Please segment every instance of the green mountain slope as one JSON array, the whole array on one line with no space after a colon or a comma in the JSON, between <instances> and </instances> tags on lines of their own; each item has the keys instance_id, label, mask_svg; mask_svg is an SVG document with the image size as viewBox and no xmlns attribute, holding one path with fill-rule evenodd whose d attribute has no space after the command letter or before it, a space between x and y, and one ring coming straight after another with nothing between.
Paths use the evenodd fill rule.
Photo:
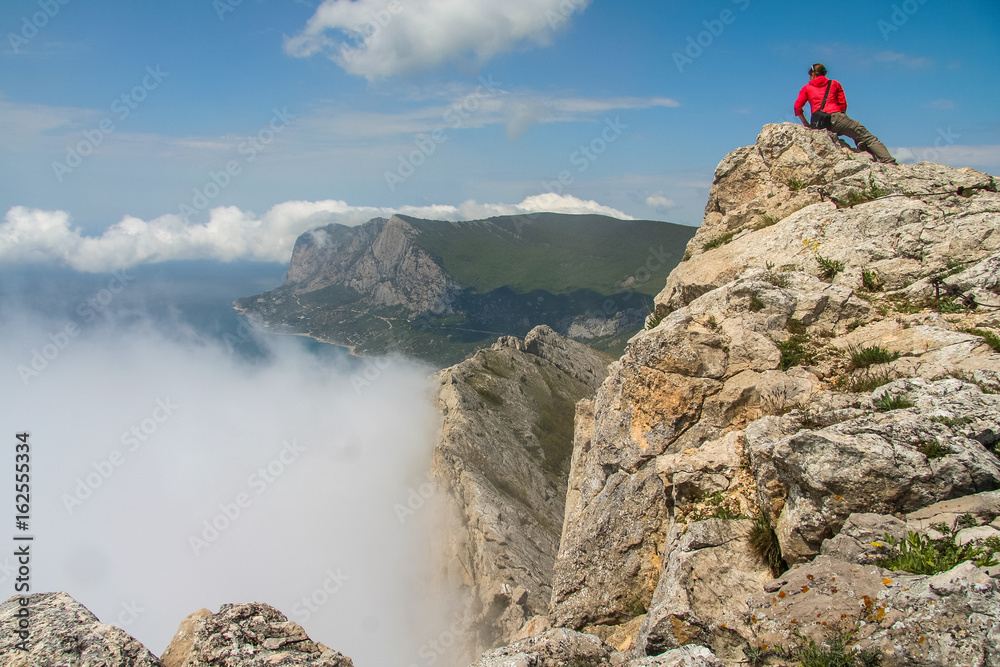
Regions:
<instances>
[{"instance_id":1,"label":"green mountain slope","mask_svg":"<svg viewBox=\"0 0 1000 667\"><path fill-rule=\"evenodd\" d=\"M616 355L641 327L670 271L679 263L694 228L653 221L623 221L602 216L543 213L455 223L400 216L372 220L357 228L334 224L305 233L297 240L285 284L264 294L237 300L236 308L269 330L299 333L350 347L358 354L406 353L442 366L451 365L503 335L523 336L538 324L547 324L558 332Z\"/></svg>"},{"instance_id":2,"label":"green mountain slope","mask_svg":"<svg viewBox=\"0 0 1000 667\"><path fill-rule=\"evenodd\" d=\"M604 295L612 295L625 289L622 283L633 277L635 291L653 296L661 289L668 271L679 262L687 242L694 234L694 228L656 221L623 221L597 215L537 214L498 217L479 221L455 223L421 220L399 215L420 232L417 243L438 259L449 275L480 294L505 286L521 293L540 288L556 295L578 290L592 290ZM647 278L643 268L653 269Z\"/></svg>"}]
</instances>

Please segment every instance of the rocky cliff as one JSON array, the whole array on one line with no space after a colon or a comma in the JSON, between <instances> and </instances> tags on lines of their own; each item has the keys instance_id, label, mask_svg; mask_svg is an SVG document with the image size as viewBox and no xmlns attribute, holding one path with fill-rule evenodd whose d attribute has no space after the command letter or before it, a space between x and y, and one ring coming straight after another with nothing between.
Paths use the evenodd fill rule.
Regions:
<instances>
[{"instance_id":1,"label":"rocky cliff","mask_svg":"<svg viewBox=\"0 0 1000 667\"><path fill-rule=\"evenodd\" d=\"M533 615L547 614L551 590L551 572L559 545L573 438L573 419L576 401L592 394L604 380L610 359L543 326L535 328L522 340L507 336L460 364L437 373L438 404L443 416L441 437L433 458L434 481L445 491L453 521L446 546L445 568L462 593L463 614L470 631L470 651L474 656L483 649L510 641Z\"/></svg>"},{"instance_id":2,"label":"rocky cliff","mask_svg":"<svg viewBox=\"0 0 1000 667\"><path fill-rule=\"evenodd\" d=\"M754 145L736 150L719 164L702 227L688 245L686 259L672 272L644 331L633 338L594 397L578 404L572 466L548 623L560 629L587 632L606 640L608 655L583 664L614 664L700 644L714 654L685 664L798 664L809 651L888 665L993 665L1000 611L998 507L1000 418L1000 197L990 174L925 163L901 167L878 164L826 133L786 124L766 126ZM919 557L944 569L912 572ZM952 565L939 554L955 552L969 544ZM544 652L516 645L541 660ZM561 660L576 659L570 647Z\"/></svg>"}]
</instances>

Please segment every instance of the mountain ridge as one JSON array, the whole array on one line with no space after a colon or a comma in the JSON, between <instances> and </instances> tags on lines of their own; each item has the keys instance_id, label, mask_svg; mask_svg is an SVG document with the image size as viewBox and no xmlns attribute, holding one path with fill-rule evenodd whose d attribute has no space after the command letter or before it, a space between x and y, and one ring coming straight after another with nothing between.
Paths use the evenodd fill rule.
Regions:
<instances>
[{"instance_id":1,"label":"mountain ridge","mask_svg":"<svg viewBox=\"0 0 1000 667\"><path fill-rule=\"evenodd\" d=\"M358 228L332 224L302 234L296 242L285 283L275 290L236 301L235 308L261 326L273 331L301 333L348 347L360 354L406 353L446 367L504 335L523 336L540 323L601 349L614 349L639 328L652 306L652 300L669 271L680 261L682 245L695 234L693 228L656 221L624 221L603 216L539 213L463 222L428 221L400 215L373 219Z\"/></svg>"}]
</instances>

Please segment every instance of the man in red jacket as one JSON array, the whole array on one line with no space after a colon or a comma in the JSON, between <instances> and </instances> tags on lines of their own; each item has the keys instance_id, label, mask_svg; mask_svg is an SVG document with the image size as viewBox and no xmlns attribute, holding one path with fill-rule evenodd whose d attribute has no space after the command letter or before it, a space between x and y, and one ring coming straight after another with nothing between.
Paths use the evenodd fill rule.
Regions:
<instances>
[{"instance_id":1,"label":"man in red jacket","mask_svg":"<svg viewBox=\"0 0 1000 667\"><path fill-rule=\"evenodd\" d=\"M861 124L846 115L847 104L843 89L840 82L826 78L827 70L823 64L817 62L809 70L810 82L801 89L794 107L794 112L804 125L810 127L803 113L806 100L810 103L811 112L823 111L831 115L829 130L839 135L845 135L854 140L858 148L865 150L871 154L880 162L897 164L884 145ZM827 101L823 107L824 96Z\"/></svg>"}]
</instances>

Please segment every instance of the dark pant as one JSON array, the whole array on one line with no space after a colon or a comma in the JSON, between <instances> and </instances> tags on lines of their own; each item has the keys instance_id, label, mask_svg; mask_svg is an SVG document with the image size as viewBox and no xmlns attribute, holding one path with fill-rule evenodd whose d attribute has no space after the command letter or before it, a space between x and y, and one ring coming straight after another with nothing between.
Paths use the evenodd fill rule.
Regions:
<instances>
[{"instance_id":1,"label":"dark pant","mask_svg":"<svg viewBox=\"0 0 1000 667\"><path fill-rule=\"evenodd\" d=\"M839 135L847 136L855 141L859 149L865 150L871 154L880 162L895 163L895 159L891 156L886 147L871 133L865 127L842 112L831 113L831 131Z\"/></svg>"}]
</instances>

